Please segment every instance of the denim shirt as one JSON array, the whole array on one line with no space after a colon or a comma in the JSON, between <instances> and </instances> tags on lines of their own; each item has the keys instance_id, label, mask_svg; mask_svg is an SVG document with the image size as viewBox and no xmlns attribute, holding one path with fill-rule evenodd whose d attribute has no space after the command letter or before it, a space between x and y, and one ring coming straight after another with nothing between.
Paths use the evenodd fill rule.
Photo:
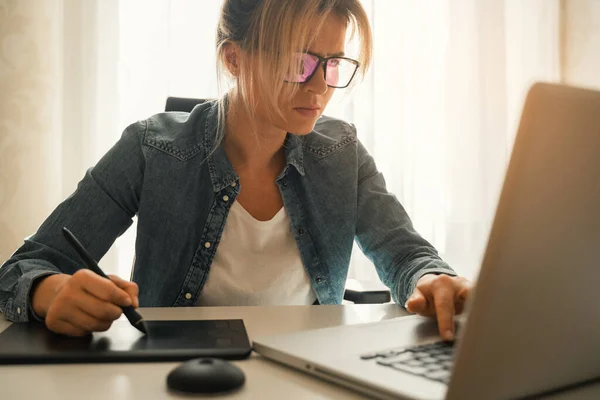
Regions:
<instances>
[{"instance_id":1,"label":"denim shirt","mask_svg":"<svg viewBox=\"0 0 600 400\"><path fill-rule=\"evenodd\" d=\"M30 301L30 291L35 280L54 273L74 274L83 264L63 237L61 229L65 225L75 234L96 260L100 260L116 239L128 229L134 216L138 216L135 260L131 279L139 285L139 304L143 307L194 306L207 279L231 205L243 188L222 147L213 151L217 128L217 102L208 102L197 106L189 113L162 113L129 126L115 145L94 167L89 169L73 194L66 199L0 268L0 309L10 321L27 321L33 317ZM404 304L420 277L427 273L456 275L451 268L439 258L435 249L415 231L407 214L395 196L387 191L383 176L376 168L374 161L357 138L354 126L333 118L321 117L310 134L305 136L287 135L285 141L286 166L276 180L305 269L320 304L341 304L354 239L374 264L381 281L390 288L394 301Z\"/></svg>"}]
</instances>

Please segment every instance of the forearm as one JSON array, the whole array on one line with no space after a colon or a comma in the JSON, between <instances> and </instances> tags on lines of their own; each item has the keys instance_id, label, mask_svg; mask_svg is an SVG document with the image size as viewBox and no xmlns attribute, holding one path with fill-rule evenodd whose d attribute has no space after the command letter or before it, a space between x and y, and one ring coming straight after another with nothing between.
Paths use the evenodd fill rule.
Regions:
<instances>
[{"instance_id":1,"label":"forearm","mask_svg":"<svg viewBox=\"0 0 600 400\"><path fill-rule=\"evenodd\" d=\"M356 238L359 246L376 267L379 276L383 283L391 289L392 297L395 302L404 305L407 298L413 291L417 281L427 273L457 275L441 258L433 246L416 232L406 211L395 196L387 190L383 176L377 169L372 158L359 142L358 155L359 161Z\"/></svg>"}]
</instances>

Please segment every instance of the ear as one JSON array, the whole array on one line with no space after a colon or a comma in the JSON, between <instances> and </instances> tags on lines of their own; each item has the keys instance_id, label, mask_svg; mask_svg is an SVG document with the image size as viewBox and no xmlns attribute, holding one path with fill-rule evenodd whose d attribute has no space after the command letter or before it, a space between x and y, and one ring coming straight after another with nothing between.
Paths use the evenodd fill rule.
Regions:
<instances>
[{"instance_id":1,"label":"ear","mask_svg":"<svg viewBox=\"0 0 600 400\"><path fill-rule=\"evenodd\" d=\"M228 70L233 76L237 77L239 74L239 58L238 54L241 50L238 45L232 44L226 44L224 51L224 58L225 64Z\"/></svg>"}]
</instances>

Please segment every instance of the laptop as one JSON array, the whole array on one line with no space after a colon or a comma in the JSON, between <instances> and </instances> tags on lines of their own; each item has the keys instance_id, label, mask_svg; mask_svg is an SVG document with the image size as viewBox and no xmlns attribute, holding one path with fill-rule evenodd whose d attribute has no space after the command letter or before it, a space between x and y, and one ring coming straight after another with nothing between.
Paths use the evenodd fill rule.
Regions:
<instances>
[{"instance_id":1,"label":"laptop","mask_svg":"<svg viewBox=\"0 0 600 400\"><path fill-rule=\"evenodd\" d=\"M456 341L452 344L441 341L434 321L418 316L407 316L375 323L351 325L259 338L253 342L254 350L265 357L377 398L386 399L417 399L488 400L521 398L600 378L600 92L537 82L529 91L476 285L467 305L467 316L458 328Z\"/></svg>"}]
</instances>

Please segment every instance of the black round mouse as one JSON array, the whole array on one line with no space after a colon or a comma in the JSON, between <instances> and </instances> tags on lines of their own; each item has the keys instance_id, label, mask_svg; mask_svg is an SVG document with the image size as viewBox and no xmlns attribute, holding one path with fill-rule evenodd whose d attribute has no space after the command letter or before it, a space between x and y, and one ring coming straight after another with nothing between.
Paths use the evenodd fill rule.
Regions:
<instances>
[{"instance_id":1,"label":"black round mouse","mask_svg":"<svg viewBox=\"0 0 600 400\"><path fill-rule=\"evenodd\" d=\"M167 378L167 384L168 388L178 391L189 393L216 393L234 390L242 386L246 380L243 371L238 367L226 361L213 358L197 358L185 362L171 371Z\"/></svg>"}]
</instances>

